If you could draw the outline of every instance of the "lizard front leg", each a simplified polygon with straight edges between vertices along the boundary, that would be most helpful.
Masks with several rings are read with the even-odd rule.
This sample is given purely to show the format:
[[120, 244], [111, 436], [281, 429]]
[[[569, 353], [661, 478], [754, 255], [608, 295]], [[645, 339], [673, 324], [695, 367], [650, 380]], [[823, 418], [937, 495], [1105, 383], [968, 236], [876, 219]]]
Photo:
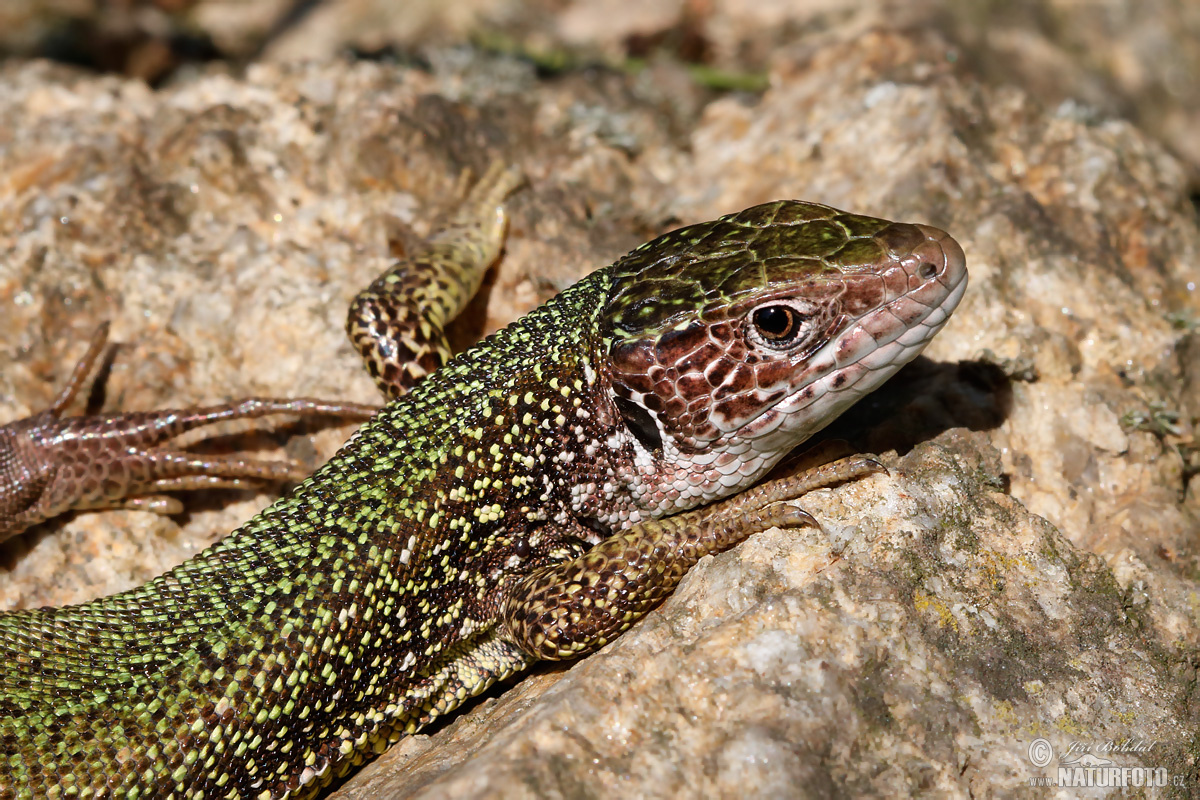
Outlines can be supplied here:
[[593, 651], [616, 637], [673, 591], [688, 570], [704, 555], [725, 550], [752, 534], [773, 527], [793, 527], [818, 524], [806, 511], [785, 503], [816, 489], [886, 471], [873, 457], [851, 456], [766, 484], [710, 506], [663, 519], [642, 522], [608, 538], [585, 553], [567, 561], [543, 566], [515, 584], [500, 606], [505, 636], [534, 658], [552, 660], [572, 658]]

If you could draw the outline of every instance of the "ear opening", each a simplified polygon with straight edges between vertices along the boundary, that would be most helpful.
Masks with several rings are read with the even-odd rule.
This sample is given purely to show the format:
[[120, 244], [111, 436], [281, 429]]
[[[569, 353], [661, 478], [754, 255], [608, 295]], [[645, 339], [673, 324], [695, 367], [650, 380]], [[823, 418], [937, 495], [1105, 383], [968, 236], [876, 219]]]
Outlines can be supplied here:
[[631, 400], [617, 396], [613, 398], [620, 413], [631, 433], [649, 452], [656, 454], [661, 454], [663, 450], [663, 444], [659, 428], [651, 412], [641, 405]]

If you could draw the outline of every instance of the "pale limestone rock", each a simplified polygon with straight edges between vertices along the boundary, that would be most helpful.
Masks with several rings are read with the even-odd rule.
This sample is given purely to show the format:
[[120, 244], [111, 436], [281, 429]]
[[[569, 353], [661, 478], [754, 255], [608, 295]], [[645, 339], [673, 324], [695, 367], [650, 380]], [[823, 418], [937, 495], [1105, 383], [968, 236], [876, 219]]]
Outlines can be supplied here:
[[[907, 35], [876, 29], [858, 36], [827, 35], [763, 49], [771, 87], [760, 97], [665, 94], [641, 78], [609, 74], [542, 81], [521, 64], [455, 54], [431, 58], [431, 71], [368, 62], [254, 66], [244, 79], [207, 74], [152, 94], [143, 85], [37, 65], [3, 67], [0, 101], [0, 421], [45, 406], [95, 322], [111, 318], [123, 342], [108, 395], [112, 407], [146, 408], [259, 393], [375, 397], [340, 329], [348, 298], [382, 269], [397, 220], [425, 230], [449, 197], [458, 170], [499, 156], [524, 166], [530, 185], [513, 197], [509, 248], [461, 343], [501, 325], [656, 232], [776, 197], [799, 197], [948, 228], [965, 246], [973, 281], [961, 309], [918, 362], [829, 431], [882, 456], [892, 472], [805, 499], [825, 531], [767, 532], [699, 565], [669, 601], [604, 651], [575, 665], [542, 668], [424, 734], [408, 738], [347, 782], [337, 797], [1016, 795], [1056, 768], [1030, 764], [1029, 744], [1043, 736], [1062, 754], [1070, 744], [1143, 739], [1148, 752], [1112, 755], [1113, 762], [1194, 776], [1195, 653], [1200, 644], [1200, 488], [1194, 446], [1200, 366], [1198, 338], [1172, 321], [1199, 317], [1200, 237], [1183, 167], [1133, 126], [978, 79], [957, 45], [929, 30]], [[0, 600], [7, 607], [82, 599], [134, 585], [229, 531], [267, 496], [220, 504], [210, 499], [179, 521], [131, 513], [87, 514], [49, 524], [3, 547]], [[1153, 424], [1161, 410], [1180, 412], [1176, 433]], [[328, 455], [339, 432], [323, 431], [315, 449]]]

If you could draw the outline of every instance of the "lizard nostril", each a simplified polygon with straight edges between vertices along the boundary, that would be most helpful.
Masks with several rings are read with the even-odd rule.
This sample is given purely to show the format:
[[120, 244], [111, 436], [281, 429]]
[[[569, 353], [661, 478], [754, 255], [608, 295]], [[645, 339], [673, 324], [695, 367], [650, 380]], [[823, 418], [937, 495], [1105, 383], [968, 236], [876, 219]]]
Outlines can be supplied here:
[[917, 270], [917, 276], [922, 280], [930, 280], [936, 277], [939, 273], [939, 268], [934, 262], [926, 261], [920, 264]]

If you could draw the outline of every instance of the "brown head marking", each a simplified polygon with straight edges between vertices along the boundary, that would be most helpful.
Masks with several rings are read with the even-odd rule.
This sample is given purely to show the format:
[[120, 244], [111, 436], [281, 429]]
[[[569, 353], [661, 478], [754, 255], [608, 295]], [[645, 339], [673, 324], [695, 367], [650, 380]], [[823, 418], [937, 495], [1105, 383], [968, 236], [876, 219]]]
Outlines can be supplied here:
[[[967, 279], [962, 251], [947, 235], [937, 229], [844, 213], [822, 205], [779, 200], [716, 220], [675, 230], [635, 250], [612, 267], [614, 280], [605, 312], [604, 330], [611, 366], [613, 397], [640, 442], [655, 441], [671, 456], [707, 461], [726, 451], [745, 461], [773, 462], [908, 362], [942, 325], [960, 298]], [[646, 430], [651, 420], [659, 428], [655, 437]]]

